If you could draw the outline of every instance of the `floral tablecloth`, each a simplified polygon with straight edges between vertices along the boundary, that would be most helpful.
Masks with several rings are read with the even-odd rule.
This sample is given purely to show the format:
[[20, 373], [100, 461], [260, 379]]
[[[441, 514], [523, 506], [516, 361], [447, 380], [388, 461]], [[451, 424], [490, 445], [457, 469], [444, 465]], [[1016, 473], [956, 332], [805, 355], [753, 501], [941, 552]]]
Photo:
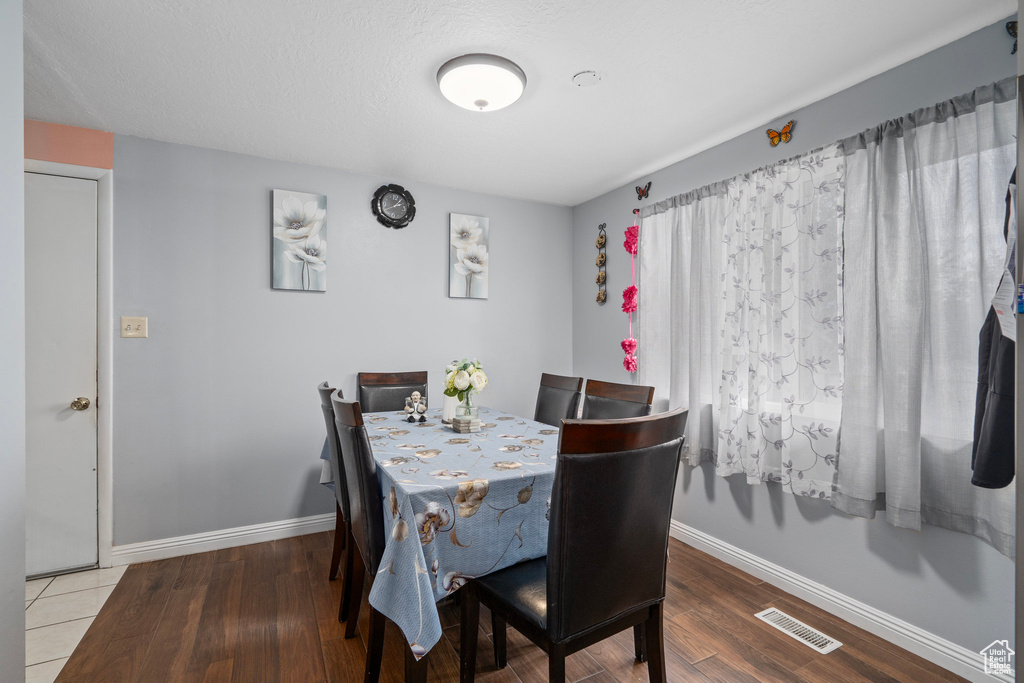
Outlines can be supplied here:
[[440, 410], [429, 410], [427, 423], [407, 423], [401, 413], [364, 413], [365, 425], [379, 469], [386, 536], [385, 552], [369, 598], [371, 604], [401, 627], [415, 655], [423, 656], [443, 635], [435, 602], [459, 589], [468, 579], [547, 554], [548, 509], [554, 477], [558, 430], [544, 424], [483, 407], [479, 411], [483, 427], [480, 433], [458, 434], [440, 423]]

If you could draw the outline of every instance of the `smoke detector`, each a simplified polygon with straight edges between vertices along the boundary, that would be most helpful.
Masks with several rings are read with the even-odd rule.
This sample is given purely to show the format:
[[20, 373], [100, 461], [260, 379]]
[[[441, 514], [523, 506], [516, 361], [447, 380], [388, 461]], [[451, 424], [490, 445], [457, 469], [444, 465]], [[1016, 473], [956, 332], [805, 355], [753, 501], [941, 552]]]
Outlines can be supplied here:
[[578, 87], [589, 87], [597, 85], [601, 82], [602, 78], [600, 74], [594, 71], [583, 71], [575, 75], [572, 80], [573, 84]]

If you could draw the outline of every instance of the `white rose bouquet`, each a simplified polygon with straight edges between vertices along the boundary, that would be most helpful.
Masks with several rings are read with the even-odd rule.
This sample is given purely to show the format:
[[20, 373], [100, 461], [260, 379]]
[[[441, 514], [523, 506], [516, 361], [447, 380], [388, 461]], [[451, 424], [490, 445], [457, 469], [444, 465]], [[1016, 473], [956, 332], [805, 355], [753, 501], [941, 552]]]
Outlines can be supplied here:
[[468, 398], [475, 392], [482, 391], [487, 385], [488, 381], [480, 362], [476, 360], [470, 361], [463, 359], [461, 363], [454, 362], [446, 368], [446, 386], [444, 392], [445, 396], [457, 397], [459, 401], [469, 403]]

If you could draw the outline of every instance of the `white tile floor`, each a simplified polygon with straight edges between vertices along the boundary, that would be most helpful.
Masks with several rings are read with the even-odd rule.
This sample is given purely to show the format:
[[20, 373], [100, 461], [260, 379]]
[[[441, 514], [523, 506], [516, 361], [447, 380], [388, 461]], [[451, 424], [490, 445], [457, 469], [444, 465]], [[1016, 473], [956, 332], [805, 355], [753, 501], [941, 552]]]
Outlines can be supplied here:
[[26, 582], [26, 683], [52, 683], [86, 632], [102, 606], [127, 568], [127, 566], [93, 570]]

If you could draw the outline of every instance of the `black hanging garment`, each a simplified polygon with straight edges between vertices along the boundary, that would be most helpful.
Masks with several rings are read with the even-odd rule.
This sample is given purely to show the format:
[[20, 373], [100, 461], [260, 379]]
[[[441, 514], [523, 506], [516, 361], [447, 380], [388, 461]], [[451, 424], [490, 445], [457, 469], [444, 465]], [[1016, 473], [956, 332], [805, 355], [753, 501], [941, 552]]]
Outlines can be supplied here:
[[[991, 489], [1007, 487], [1012, 481], [1015, 473], [1014, 454], [1015, 407], [1014, 400], [1015, 342], [1003, 335], [995, 309], [991, 307], [981, 331], [979, 342], [979, 375], [974, 428], [974, 442], [972, 454], [972, 485]], [[1011, 226], [1011, 207], [1015, 197], [1016, 173], [1015, 169], [1007, 192], [1004, 237], [1008, 237], [1009, 230], [1017, 230], [1017, 225]], [[1015, 248], [1008, 267], [1012, 274], [1015, 270], [1016, 261]]]

